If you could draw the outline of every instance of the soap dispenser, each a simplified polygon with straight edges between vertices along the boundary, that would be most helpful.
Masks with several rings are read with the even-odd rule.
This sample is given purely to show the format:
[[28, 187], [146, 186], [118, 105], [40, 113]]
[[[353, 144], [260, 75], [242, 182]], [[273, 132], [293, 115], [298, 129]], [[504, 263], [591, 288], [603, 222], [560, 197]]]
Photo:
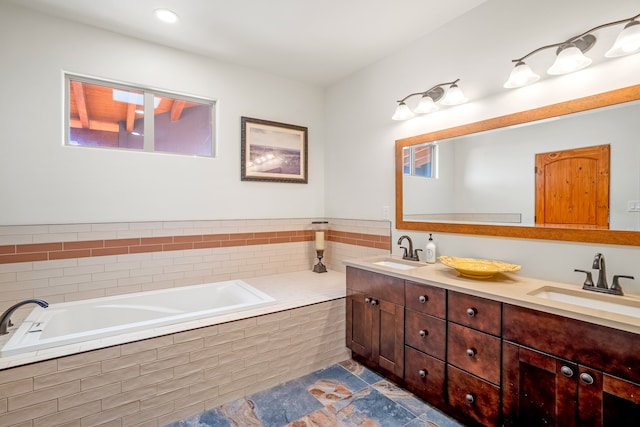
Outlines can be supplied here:
[[425, 252], [426, 260], [427, 263], [435, 263], [436, 261], [436, 246], [433, 240], [432, 235], [431, 233], [430, 233]]

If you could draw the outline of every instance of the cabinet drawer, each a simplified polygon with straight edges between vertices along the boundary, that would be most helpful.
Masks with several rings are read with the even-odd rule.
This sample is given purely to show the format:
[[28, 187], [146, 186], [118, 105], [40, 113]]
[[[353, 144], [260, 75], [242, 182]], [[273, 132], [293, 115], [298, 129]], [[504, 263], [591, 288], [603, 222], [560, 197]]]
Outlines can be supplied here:
[[462, 371], [450, 365], [447, 365], [447, 372], [448, 376], [447, 385], [447, 398], [450, 405], [458, 411], [486, 426], [493, 426], [498, 425], [500, 410], [500, 392], [498, 387]]
[[347, 288], [363, 293], [367, 296], [385, 300], [400, 305], [404, 305], [404, 280], [381, 274], [367, 271], [351, 267], [347, 267], [346, 274], [346, 282]]
[[449, 323], [447, 354], [447, 361], [452, 364], [458, 367], [474, 374], [495, 384], [499, 384], [500, 380], [501, 343], [500, 339], [491, 335], [455, 324]]
[[408, 390], [432, 404], [444, 404], [445, 367], [445, 363], [410, 347], [405, 346], [405, 384]]
[[440, 359], [444, 360], [445, 356], [446, 334], [446, 322], [438, 318], [410, 310], [406, 310], [405, 327], [405, 343], [423, 352]]
[[496, 301], [451, 291], [449, 291], [448, 312], [448, 320], [463, 325], [495, 335], [501, 335], [501, 303]]
[[413, 310], [441, 318], [445, 318], [446, 314], [446, 290], [441, 288], [427, 285], [419, 284], [407, 281], [405, 285], [405, 293], [406, 307]]

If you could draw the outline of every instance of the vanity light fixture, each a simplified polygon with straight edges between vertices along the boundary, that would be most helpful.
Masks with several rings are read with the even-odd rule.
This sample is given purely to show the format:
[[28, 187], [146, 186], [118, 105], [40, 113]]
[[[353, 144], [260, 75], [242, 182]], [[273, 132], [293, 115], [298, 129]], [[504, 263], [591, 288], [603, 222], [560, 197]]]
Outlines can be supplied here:
[[591, 64], [592, 60], [584, 55], [596, 42], [596, 38], [592, 33], [603, 28], [623, 24], [627, 24], [618, 36], [612, 48], [607, 51], [605, 57], [617, 57], [640, 52], [640, 22], [635, 20], [640, 17], [639, 13], [632, 17], [599, 25], [565, 41], [540, 47], [521, 57], [512, 60], [515, 65], [508, 80], [504, 85], [505, 88], [518, 88], [536, 82], [540, 77], [523, 61], [537, 52], [551, 48], [556, 48], [556, 58], [554, 63], [546, 72], [551, 75], [567, 74], [584, 68]]
[[[392, 119], [395, 120], [406, 120], [415, 116], [415, 114], [425, 114], [436, 111], [440, 107], [435, 103], [438, 102], [442, 105], [452, 106], [461, 104], [468, 101], [457, 84], [461, 79], [456, 79], [455, 81], [442, 83], [436, 85], [425, 91], [421, 92], [412, 93], [397, 101], [398, 105]], [[404, 103], [407, 99], [421, 94], [421, 99], [416, 107], [413, 111]], [[446, 85], [450, 87], [445, 89]]]

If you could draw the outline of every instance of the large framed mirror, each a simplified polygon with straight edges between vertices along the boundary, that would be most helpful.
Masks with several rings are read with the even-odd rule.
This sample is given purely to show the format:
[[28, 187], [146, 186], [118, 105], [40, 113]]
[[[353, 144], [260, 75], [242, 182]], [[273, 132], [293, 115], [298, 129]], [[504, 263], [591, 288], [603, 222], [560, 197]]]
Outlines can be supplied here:
[[397, 140], [395, 149], [396, 207], [396, 229], [410, 230], [627, 245], [640, 246], [640, 85], [630, 87], [447, 129]]

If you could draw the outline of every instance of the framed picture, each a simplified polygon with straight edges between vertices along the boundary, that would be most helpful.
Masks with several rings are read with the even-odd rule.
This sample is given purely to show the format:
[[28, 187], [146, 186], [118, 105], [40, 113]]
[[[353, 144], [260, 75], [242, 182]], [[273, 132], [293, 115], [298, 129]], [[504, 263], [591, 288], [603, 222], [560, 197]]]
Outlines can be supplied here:
[[265, 181], [299, 183], [308, 183], [307, 138], [308, 129], [304, 127], [245, 117], [241, 117], [241, 180], [246, 181]]

